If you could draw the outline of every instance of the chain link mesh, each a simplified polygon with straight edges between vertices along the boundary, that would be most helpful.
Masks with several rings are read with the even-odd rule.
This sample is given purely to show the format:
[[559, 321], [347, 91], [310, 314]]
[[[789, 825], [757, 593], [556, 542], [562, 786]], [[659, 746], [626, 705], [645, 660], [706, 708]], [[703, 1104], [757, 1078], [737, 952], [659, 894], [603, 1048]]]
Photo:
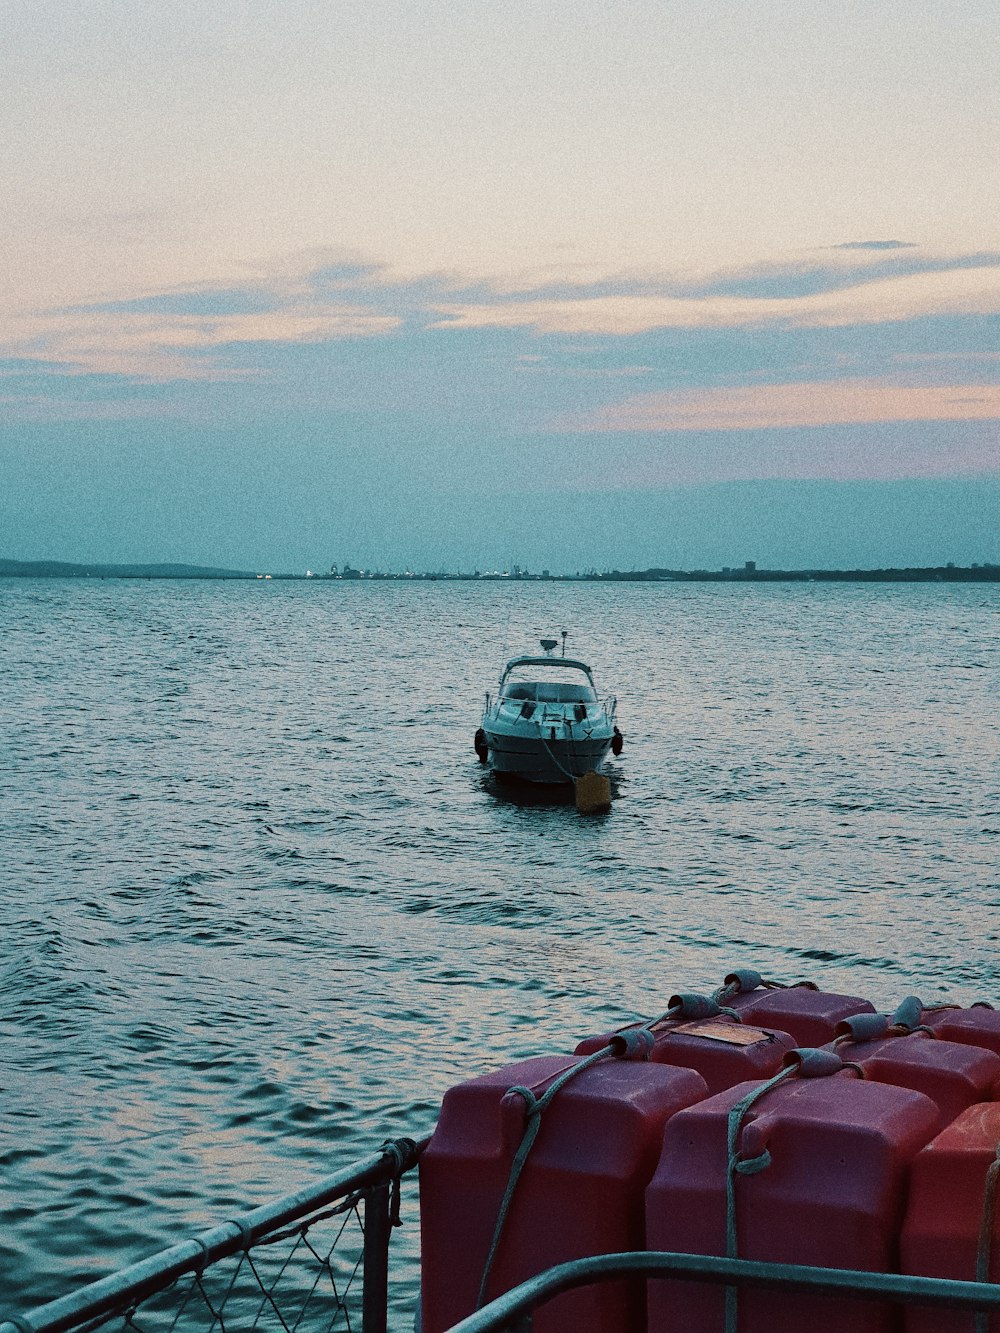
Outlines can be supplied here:
[[180, 1277], [168, 1286], [95, 1321], [80, 1326], [80, 1333], [95, 1329], [136, 1333], [248, 1333], [332, 1333], [336, 1330], [361, 1330], [364, 1211], [360, 1195], [355, 1194], [315, 1217], [261, 1239], [248, 1248]]
[[[392, 1236], [399, 1236], [401, 1181], [416, 1165], [429, 1139], [397, 1138], [381, 1145], [379, 1152], [304, 1189], [228, 1221], [6, 1322], [0, 1316], [0, 1333], [87, 1333], [98, 1328], [113, 1333], [253, 1333], [348, 1333], [412, 1327], [419, 1280], [418, 1233], [407, 1227], [395, 1246], [388, 1246]], [[393, 1254], [393, 1282], [388, 1282], [389, 1248]]]
[[410, 1173], [407, 1190], [417, 1191], [416, 1164], [429, 1139], [400, 1138], [383, 1143], [378, 1152], [297, 1192], [261, 1206], [41, 1306], [0, 1323], [0, 1333], [91, 1333], [291, 1333], [385, 1333], [386, 1328], [412, 1328], [419, 1286], [418, 1228], [404, 1227], [400, 1214], [402, 1178]]

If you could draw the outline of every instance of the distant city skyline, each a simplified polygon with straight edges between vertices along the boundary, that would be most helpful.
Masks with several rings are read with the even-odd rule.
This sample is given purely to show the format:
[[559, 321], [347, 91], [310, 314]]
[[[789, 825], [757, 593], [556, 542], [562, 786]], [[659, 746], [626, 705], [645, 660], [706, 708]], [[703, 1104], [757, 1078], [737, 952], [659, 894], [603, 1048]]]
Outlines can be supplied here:
[[888, 0], [791, 9], [786, 0], [724, 0], [706, 9], [675, 0], [561, 3], [372, 0], [369, 5], [180, 0], [170, 8], [68, 0], [14, 8], [5, 18], [5, 85], [0, 134], [9, 199], [0, 223], [0, 558], [304, 568], [350, 556], [367, 567], [720, 567], [753, 556], [770, 567], [966, 563], [1000, 558], [1000, 249], [995, 0]]
[[752, 560], [719, 569], [626, 566], [600, 570], [590, 566], [580, 569], [529, 569], [516, 563], [505, 569], [391, 569], [359, 568], [348, 562], [325, 569], [289, 570], [247, 570], [176, 563], [80, 563], [52, 561], [15, 561], [0, 557], [0, 578], [57, 579], [279, 581], [362, 582], [399, 581], [564, 581], [708, 581], [765, 582], [809, 579], [884, 582], [1000, 582], [1000, 562], [976, 562], [963, 566], [951, 561], [935, 566], [918, 566], [770, 568]]

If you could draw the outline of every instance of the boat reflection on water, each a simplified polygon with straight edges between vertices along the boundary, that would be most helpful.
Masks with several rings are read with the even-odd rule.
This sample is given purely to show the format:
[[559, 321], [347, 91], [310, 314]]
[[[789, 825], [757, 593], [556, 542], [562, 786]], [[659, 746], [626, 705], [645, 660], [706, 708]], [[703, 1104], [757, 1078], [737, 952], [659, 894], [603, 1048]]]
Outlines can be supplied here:
[[[503, 773], [486, 771], [480, 773], [480, 785], [483, 792], [501, 803], [521, 807], [574, 807], [576, 803], [575, 786], [571, 783], [539, 783]], [[605, 767], [602, 775], [609, 780], [612, 799], [617, 800], [620, 793], [621, 775]]]

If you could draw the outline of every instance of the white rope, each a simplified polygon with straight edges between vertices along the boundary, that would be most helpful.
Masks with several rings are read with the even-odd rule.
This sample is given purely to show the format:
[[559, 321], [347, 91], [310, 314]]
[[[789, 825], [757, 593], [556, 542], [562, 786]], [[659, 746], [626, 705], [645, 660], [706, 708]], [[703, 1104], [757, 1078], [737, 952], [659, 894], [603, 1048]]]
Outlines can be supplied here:
[[548, 742], [544, 737], [540, 737], [542, 743], [554, 765], [572, 781], [576, 782], [576, 775], [568, 769], [564, 767], [558, 758], [553, 752]]

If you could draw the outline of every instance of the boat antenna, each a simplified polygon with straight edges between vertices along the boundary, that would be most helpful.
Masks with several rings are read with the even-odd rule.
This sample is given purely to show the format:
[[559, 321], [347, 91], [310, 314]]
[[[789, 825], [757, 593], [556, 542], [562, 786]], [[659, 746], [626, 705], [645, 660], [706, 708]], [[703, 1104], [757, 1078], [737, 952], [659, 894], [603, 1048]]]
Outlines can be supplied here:
[[565, 658], [566, 640], [568, 636], [568, 631], [564, 630], [561, 631], [562, 643], [562, 657]]

